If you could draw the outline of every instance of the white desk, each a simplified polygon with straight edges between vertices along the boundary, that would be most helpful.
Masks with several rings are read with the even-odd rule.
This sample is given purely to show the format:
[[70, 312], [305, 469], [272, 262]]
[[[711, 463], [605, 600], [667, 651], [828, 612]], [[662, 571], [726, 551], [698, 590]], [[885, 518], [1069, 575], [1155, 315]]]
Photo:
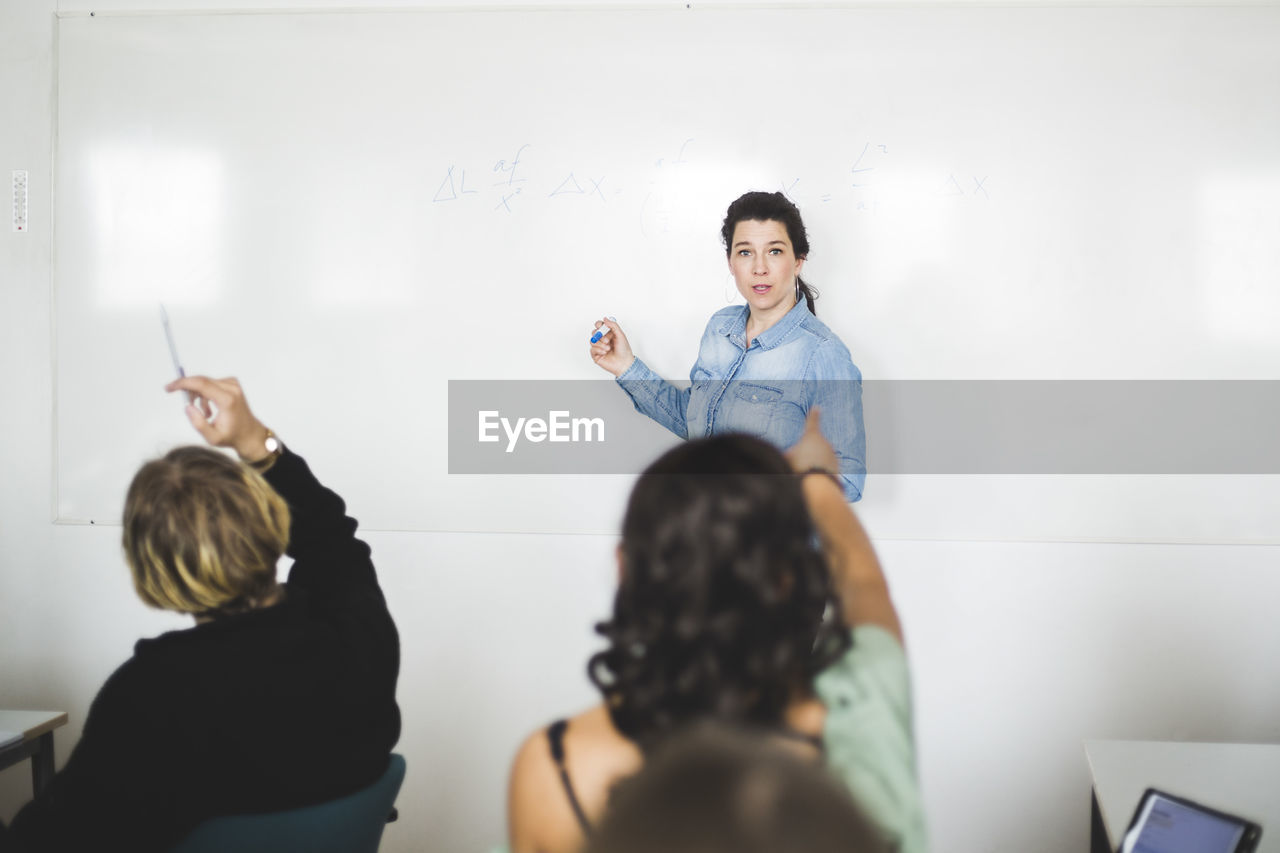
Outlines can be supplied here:
[[20, 734], [23, 739], [4, 747], [0, 747], [0, 771], [29, 757], [32, 761], [33, 795], [40, 793], [54, 777], [54, 755], [53, 730], [67, 722], [67, 713], [59, 711], [26, 711], [0, 710], [0, 732]]
[[1280, 853], [1280, 744], [1232, 744], [1104, 740], [1084, 742], [1093, 780], [1094, 818], [1091, 851], [1115, 850], [1145, 789], [1151, 786], [1257, 822], [1263, 828], [1258, 853]]

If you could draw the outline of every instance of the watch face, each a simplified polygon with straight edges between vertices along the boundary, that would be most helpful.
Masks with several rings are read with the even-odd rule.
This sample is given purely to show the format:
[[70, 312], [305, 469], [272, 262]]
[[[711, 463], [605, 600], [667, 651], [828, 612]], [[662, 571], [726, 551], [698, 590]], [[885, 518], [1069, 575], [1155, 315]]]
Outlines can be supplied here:
[[265, 441], [265, 446], [267, 451], [274, 454], [280, 450], [280, 443], [274, 435], [269, 435]]

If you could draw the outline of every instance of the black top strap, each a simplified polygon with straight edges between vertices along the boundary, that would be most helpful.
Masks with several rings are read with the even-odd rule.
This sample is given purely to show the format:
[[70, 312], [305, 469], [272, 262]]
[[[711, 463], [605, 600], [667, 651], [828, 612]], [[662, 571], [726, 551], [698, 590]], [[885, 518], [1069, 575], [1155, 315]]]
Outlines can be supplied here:
[[592, 828], [577, 796], [569, 776], [565, 762], [564, 735], [569, 722], [565, 719], [561, 719], [551, 724], [546, 731], [552, 758], [559, 770], [560, 778], [570, 805], [585, 835], [591, 835]]
[[[568, 725], [568, 719], [562, 719], [554, 722], [545, 730], [552, 758], [558, 770], [566, 796], [577, 820], [586, 836], [591, 836], [592, 826], [581, 805], [567, 770], [565, 762], [565, 753], [564, 738]], [[804, 742], [816, 748], [821, 755], [825, 751], [822, 737], [807, 734], [782, 726], [776, 733], [783, 737]]]

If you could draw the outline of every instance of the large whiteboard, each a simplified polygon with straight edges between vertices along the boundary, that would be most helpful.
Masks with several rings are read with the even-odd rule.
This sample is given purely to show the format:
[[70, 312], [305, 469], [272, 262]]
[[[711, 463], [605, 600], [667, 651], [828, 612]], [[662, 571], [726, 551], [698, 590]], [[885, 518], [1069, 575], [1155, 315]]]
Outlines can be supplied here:
[[[177, 401], [158, 392], [171, 375], [156, 303], [166, 302], [187, 371], [242, 376], [259, 413], [341, 491], [365, 525], [378, 529], [615, 531], [630, 476], [449, 476], [445, 424], [449, 380], [597, 379], [584, 338], [600, 314], [617, 314], [641, 355], [665, 377], [687, 376], [706, 316], [734, 298], [716, 233], [727, 202], [746, 189], [783, 189], [805, 212], [813, 245], [805, 275], [823, 292], [818, 313], [844, 338], [867, 379], [1280, 379], [1280, 7], [684, 7], [208, 14], [68, 14], [58, 17], [55, 262], [57, 516], [63, 521], [114, 521], [138, 461], [192, 437]], [[1280, 542], [1280, 484], [1274, 476], [929, 477], [872, 475], [862, 510], [881, 537]]]

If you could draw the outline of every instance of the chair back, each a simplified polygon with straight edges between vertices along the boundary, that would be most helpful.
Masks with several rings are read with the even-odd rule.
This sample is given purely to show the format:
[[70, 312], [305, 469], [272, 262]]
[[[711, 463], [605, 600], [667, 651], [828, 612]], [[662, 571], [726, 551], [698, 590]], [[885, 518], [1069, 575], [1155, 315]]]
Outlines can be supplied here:
[[391, 754], [387, 771], [371, 786], [347, 796], [320, 804], [275, 813], [226, 816], [210, 819], [197, 826], [171, 853], [331, 853], [375, 853], [404, 777], [407, 762], [400, 754]]

